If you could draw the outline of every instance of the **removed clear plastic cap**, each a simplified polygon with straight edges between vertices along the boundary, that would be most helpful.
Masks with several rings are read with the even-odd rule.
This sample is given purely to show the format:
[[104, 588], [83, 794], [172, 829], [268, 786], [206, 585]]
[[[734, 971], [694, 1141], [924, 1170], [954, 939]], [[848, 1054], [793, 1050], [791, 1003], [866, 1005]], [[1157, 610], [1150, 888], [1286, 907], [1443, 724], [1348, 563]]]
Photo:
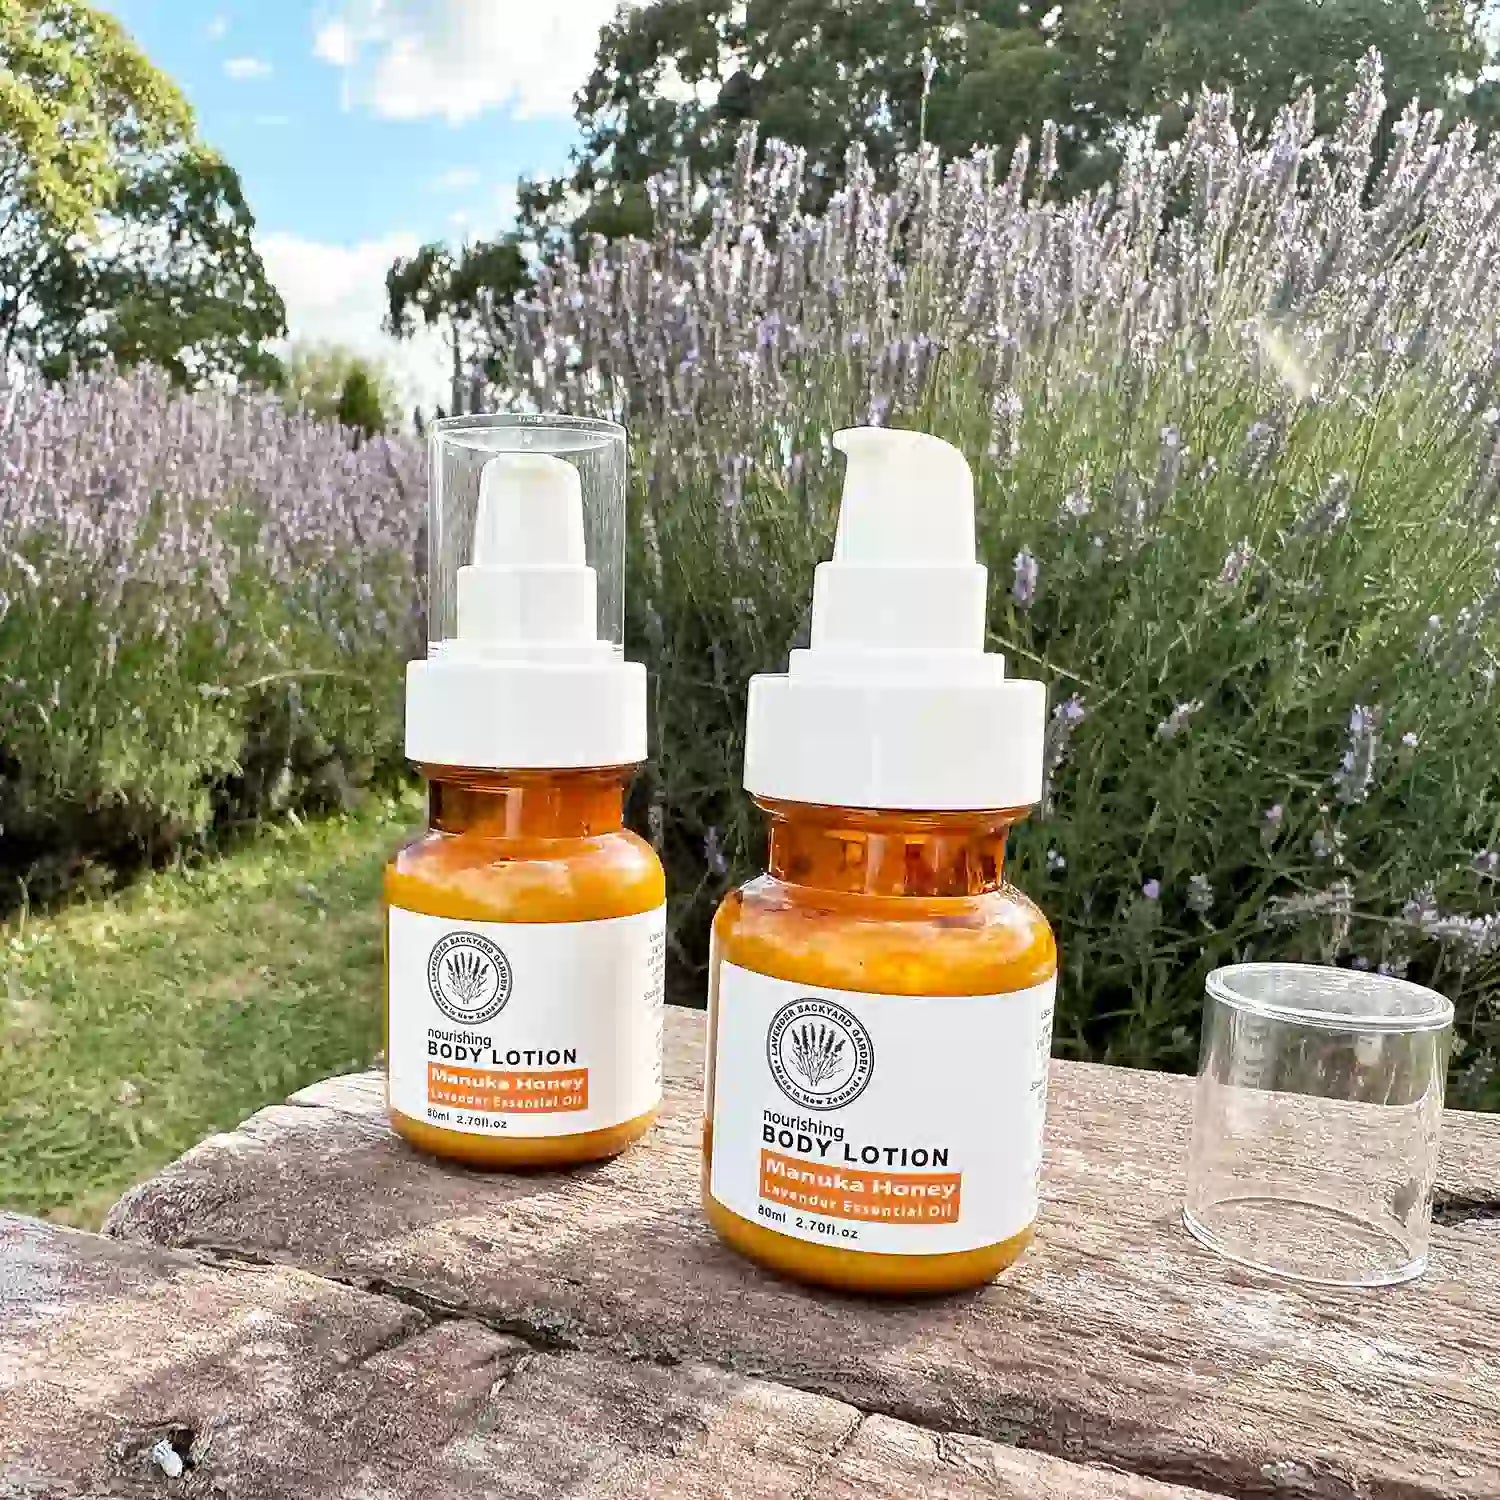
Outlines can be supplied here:
[[838, 432], [833, 441], [849, 460], [833, 556], [816, 570], [810, 648], [792, 653], [787, 674], [757, 676], [750, 685], [745, 784], [753, 794], [770, 799], [886, 809], [971, 810], [1027, 806], [1041, 797], [1045, 689], [1040, 682], [1006, 679], [1003, 657], [985, 652], [987, 570], [977, 561], [972, 474], [960, 450], [927, 433], [867, 428]]

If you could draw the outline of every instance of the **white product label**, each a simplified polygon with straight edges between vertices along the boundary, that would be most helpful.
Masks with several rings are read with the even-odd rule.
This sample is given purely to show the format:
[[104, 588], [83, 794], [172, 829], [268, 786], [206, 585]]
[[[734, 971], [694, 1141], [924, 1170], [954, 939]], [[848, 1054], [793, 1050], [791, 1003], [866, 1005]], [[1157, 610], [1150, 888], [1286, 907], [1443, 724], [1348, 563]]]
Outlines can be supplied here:
[[875, 995], [794, 984], [724, 963], [719, 979], [711, 1196], [739, 1216], [802, 1240], [879, 1253], [931, 1254], [965, 1251], [1000, 1243], [1025, 1229], [1035, 1218], [1056, 979], [1010, 994], [952, 997]]
[[389, 1081], [391, 1105], [406, 1116], [464, 1134], [528, 1137], [579, 1134], [611, 1127], [645, 1114], [661, 1102], [665, 907], [626, 917], [578, 923], [505, 923], [457, 921], [392, 907], [389, 911]]

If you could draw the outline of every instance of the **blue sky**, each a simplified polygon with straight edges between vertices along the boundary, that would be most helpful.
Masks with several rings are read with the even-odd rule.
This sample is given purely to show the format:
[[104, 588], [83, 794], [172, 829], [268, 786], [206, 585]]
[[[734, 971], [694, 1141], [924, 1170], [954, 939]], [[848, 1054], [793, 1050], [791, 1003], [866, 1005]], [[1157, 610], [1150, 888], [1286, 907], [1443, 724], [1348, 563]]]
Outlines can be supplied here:
[[441, 353], [431, 342], [395, 347], [379, 333], [385, 268], [426, 240], [492, 235], [512, 223], [516, 180], [560, 171], [574, 140], [570, 97], [588, 73], [600, 25], [614, 12], [615, 0], [192, 0], [104, 0], [146, 52], [184, 90], [197, 112], [200, 132], [238, 171], [257, 219], [259, 242], [269, 270], [286, 300], [293, 338], [338, 340], [380, 355], [395, 369], [408, 399], [430, 402], [443, 390]]

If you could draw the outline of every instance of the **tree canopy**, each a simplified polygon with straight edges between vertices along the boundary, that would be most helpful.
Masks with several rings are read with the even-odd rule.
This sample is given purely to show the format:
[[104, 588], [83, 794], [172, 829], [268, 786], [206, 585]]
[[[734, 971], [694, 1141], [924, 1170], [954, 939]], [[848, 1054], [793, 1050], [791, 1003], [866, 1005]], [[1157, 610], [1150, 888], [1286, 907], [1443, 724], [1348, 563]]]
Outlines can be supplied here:
[[115, 19], [78, 0], [0, 0], [0, 366], [19, 358], [51, 374], [105, 360], [157, 362], [184, 385], [224, 374], [257, 380], [275, 378], [278, 367], [265, 345], [284, 331], [284, 310], [253, 244], [254, 222], [235, 172], [196, 138], [191, 111], [178, 90], [141, 54]]
[[440, 244], [426, 244], [411, 257], [397, 261], [388, 272], [386, 330], [395, 337], [409, 337], [420, 327], [440, 329], [448, 343], [452, 367], [451, 412], [463, 412], [472, 375], [489, 373], [483, 369], [487, 353], [494, 348], [494, 324], [518, 292], [530, 284], [530, 272], [518, 237], [508, 235], [497, 240], [468, 243], [455, 252]]
[[369, 437], [398, 426], [402, 416], [394, 382], [389, 371], [378, 361], [337, 343], [300, 343], [294, 346], [286, 360], [282, 389], [286, 405], [323, 420], [342, 422]]
[[570, 178], [532, 186], [522, 199], [532, 229], [555, 229], [584, 205], [572, 226], [606, 233], [643, 232], [650, 219], [644, 185], [653, 174], [681, 162], [705, 179], [727, 170], [743, 123], [754, 119], [765, 134], [809, 149], [816, 179], [833, 184], [851, 142], [861, 141], [878, 170], [924, 139], [950, 154], [1036, 135], [1045, 119], [1058, 123], [1061, 170], [1086, 178], [1101, 168], [1120, 126], [1158, 115], [1168, 127], [1201, 87], [1234, 88], [1241, 106], [1260, 112], [1308, 87], [1329, 105], [1347, 93], [1358, 56], [1373, 46], [1385, 56], [1390, 96], [1442, 102], [1455, 78], [1476, 77], [1484, 56], [1477, 35], [1477, 7], [1458, 0], [983, 0], [656, 0], [621, 12], [602, 34], [595, 70], [578, 97], [581, 142]]
[[453, 361], [453, 410], [462, 410], [469, 382], [483, 379], [503, 328], [496, 316], [528, 282], [526, 253], [546, 255], [561, 236], [650, 234], [650, 178], [683, 166], [699, 183], [723, 182], [745, 124], [807, 150], [814, 204], [840, 181], [848, 148], [858, 140], [879, 173], [924, 141], [953, 156], [979, 146], [1006, 146], [1054, 121], [1063, 190], [1097, 183], [1111, 172], [1123, 129], [1153, 119], [1168, 133], [1180, 129], [1199, 90], [1233, 88], [1239, 108], [1266, 120], [1274, 107], [1310, 88], [1326, 119], [1352, 88], [1358, 59], [1373, 47], [1383, 54], [1388, 95], [1400, 105], [1413, 96], [1467, 113], [1485, 125], [1500, 118], [1500, 86], [1484, 79], [1480, 0], [838, 0], [653, 0], [620, 10], [601, 35], [594, 71], [576, 99], [580, 140], [569, 176], [520, 185], [522, 236], [450, 250], [436, 243], [394, 266], [388, 278], [389, 330], [401, 337], [424, 325], [445, 328]]

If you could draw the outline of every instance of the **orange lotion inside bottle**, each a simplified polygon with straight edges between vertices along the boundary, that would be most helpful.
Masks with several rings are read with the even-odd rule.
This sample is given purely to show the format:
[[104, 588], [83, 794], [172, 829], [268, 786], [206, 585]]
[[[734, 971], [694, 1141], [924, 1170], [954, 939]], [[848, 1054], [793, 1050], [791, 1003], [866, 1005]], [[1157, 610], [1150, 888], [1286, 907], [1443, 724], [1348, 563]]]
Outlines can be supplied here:
[[903, 997], [919, 1008], [925, 996], [985, 996], [985, 1004], [1006, 1005], [1008, 995], [1044, 984], [1056, 974], [1057, 950], [1048, 922], [1028, 899], [1003, 881], [1004, 840], [1019, 811], [924, 813], [840, 809], [758, 799], [771, 818], [769, 872], [728, 896], [716, 915], [713, 929], [703, 1196], [709, 1222], [729, 1246], [787, 1276], [845, 1291], [900, 1294], [939, 1293], [983, 1284], [1014, 1262], [1031, 1238], [1029, 1226], [998, 1243], [956, 1253], [894, 1255], [806, 1241], [731, 1211], [711, 1193], [717, 1042], [721, 1018], [720, 974], [725, 962], [803, 987]]
[[[622, 826], [622, 805], [632, 767], [546, 771], [490, 771], [426, 765], [421, 768], [429, 784], [429, 828], [397, 853], [384, 873], [386, 907], [460, 923], [543, 924], [597, 923], [659, 911], [665, 900], [665, 876], [652, 846]], [[569, 1134], [517, 1136], [469, 1133], [420, 1119], [390, 1107], [392, 1127], [418, 1149], [474, 1166], [493, 1168], [555, 1167], [612, 1157], [644, 1134], [657, 1116], [655, 1107], [604, 1128]], [[387, 1053], [392, 1044], [387, 1008]]]

